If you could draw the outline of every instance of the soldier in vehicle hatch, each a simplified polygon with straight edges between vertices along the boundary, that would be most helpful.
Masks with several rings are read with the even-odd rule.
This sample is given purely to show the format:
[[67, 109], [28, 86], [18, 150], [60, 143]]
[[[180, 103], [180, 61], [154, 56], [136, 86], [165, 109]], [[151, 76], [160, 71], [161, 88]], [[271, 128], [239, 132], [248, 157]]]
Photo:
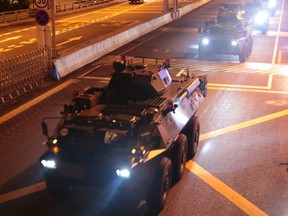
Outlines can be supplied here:
[[126, 56], [121, 56], [120, 61], [114, 61], [113, 64], [113, 68], [115, 73], [120, 73], [124, 70], [126, 69], [127, 59], [126, 61]]
[[231, 25], [236, 26], [241, 25], [241, 16], [238, 12], [234, 11], [231, 11], [222, 7], [221, 7], [217, 15], [217, 22], [222, 25], [224, 26]]

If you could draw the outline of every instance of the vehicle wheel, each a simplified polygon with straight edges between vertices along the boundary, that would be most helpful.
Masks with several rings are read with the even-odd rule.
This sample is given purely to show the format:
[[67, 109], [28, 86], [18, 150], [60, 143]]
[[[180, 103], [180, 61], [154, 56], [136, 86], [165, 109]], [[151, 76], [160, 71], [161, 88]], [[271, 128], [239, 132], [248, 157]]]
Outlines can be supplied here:
[[198, 59], [203, 60], [204, 60], [204, 56], [202, 52], [198, 52]]
[[239, 62], [242, 63], [246, 61], [247, 57], [247, 45], [246, 43], [243, 49], [242, 49], [239, 55]]
[[148, 194], [147, 201], [147, 205], [149, 209], [149, 215], [157, 215], [164, 207], [167, 200], [168, 194], [171, 186], [172, 174], [172, 166], [171, 161], [167, 157], [163, 157], [160, 162], [155, 176], [153, 181], [150, 193]]
[[252, 52], [253, 42], [253, 38], [250, 34], [249, 41], [249, 56]]
[[47, 190], [53, 195], [60, 198], [60, 197], [64, 197], [68, 193], [70, 186], [70, 184], [66, 182], [62, 179], [51, 175], [49, 174], [47, 174], [45, 175], [46, 181]]
[[187, 161], [187, 153], [188, 149], [187, 138], [184, 134], [180, 134], [174, 145], [175, 149], [175, 155], [172, 162], [172, 172], [173, 182], [175, 183], [181, 179], [184, 174], [185, 170], [185, 165]]
[[205, 53], [204, 53], [200, 51], [198, 53], [198, 59], [203, 60], [207, 59], [206, 58]]
[[261, 28], [261, 34], [263, 34], [263, 35], [267, 33], [268, 32], [269, 24], [269, 20], [266, 25]]
[[198, 59], [203, 60], [207, 57], [204, 55], [206, 55], [204, 51], [202, 50], [200, 45], [199, 44], [198, 53]]
[[268, 29], [267, 27], [263, 27], [261, 30], [261, 34], [265, 35], [267, 33]]
[[197, 151], [199, 140], [200, 129], [200, 125], [198, 119], [198, 117], [194, 116], [189, 121], [183, 132], [186, 135], [187, 139], [188, 147], [187, 160], [192, 159], [195, 155]]

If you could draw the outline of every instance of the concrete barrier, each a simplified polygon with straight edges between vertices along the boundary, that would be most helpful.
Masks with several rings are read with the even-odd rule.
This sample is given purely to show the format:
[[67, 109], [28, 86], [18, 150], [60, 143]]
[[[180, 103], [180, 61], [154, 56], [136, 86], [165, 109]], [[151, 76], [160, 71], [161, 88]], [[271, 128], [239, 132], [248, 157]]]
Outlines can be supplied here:
[[139, 37], [160, 27], [188, 13], [204, 4], [205, 4], [212, 0], [202, 0], [188, 5], [182, 8], [181, 7], [177, 13], [178, 14], [175, 18], [175, 12], [169, 13], [157, 18], [126, 30], [122, 32], [91, 45], [83, 48], [70, 54], [61, 57], [55, 60], [54, 63], [60, 77], [64, 77], [75, 70], [100, 58], [106, 54], [134, 40]]

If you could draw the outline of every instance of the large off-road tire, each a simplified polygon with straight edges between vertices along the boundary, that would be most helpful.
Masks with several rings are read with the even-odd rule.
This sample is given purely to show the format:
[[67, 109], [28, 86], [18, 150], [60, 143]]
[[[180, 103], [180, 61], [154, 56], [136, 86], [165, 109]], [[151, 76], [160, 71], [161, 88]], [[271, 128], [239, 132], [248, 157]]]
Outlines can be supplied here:
[[46, 184], [48, 192], [55, 196], [59, 198], [63, 197], [67, 195], [71, 185], [69, 184], [71, 183], [66, 182], [62, 179], [57, 177], [50, 174], [46, 174], [45, 176], [46, 180]]
[[261, 34], [264, 35], [268, 32], [268, 27], [266, 26], [264, 27], [262, 27], [261, 30]]
[[198, 51], [198, 59], [201, 60], [205, 60], [206, 58], [205, 54], [204, 53], [200, 51], [199, 53]]
[[247, 49], [247, 45], [246, 43], [241, 51], [240, 50], [239, 57], [239, 62], [242, 63], [246, 61], [247, 57], [247, 52], [248, 54]]
[[157, 169], [157, 172], [154, 178], [151, 189], [150, 193], [148, 194], [147, 201], [147, 205], [149, 209], [149, 215], [157, 215], [164, 207], [167, 200], [168, 194], [171, 186], [172, 176], [172, 166], [171, 161], [167, 157], [163, 157], [161, 160]]
[[189, 121], [186, 126], [183, 132], [186, 136], [187, 137], [188, 151], [187, 156], [187, 160], [192, 159], [195, 155], [197, 151], [199, 141], [200, 129], [200, 125], [197, 116], [193, 116]]
[[249, 56], [252, 52], [253, 44], [253, 38], [251, 34], [249, 37], [249, 44], [248, 42], [249, 46], [249, 50], [248, 54]]
[[266, 25], [261, 28], [261, 34], [264, 35], [268, 32], [269, 26], [269, 20], [268, 20]]
[[198, 59], [203, 60], [205, 60], [207, 57], [207, 53], [203, 51], [203, 50], [199, 44], [198, 53]]
[[187, 157], [188, 155], [187, 150], [188, 152], [188, 146], [187, 139], [186, 135], [182, 134], [180, 134], [175, 143], [173, 149], [172, 171], [173, 184], [174, 183], [175, 183], [181, 179], [184, 174], [185, 170], [185, 165], [187, 161]]

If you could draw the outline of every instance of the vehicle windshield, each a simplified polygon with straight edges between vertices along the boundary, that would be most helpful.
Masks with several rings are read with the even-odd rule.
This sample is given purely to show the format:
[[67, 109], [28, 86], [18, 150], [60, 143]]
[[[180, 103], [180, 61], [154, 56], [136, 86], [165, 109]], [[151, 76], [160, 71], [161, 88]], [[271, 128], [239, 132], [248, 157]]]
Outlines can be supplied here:
[[211, 34], [217, 34], [215, 35], [219, 34], [232, 35], [234, 35], [238, 32], [234, 29], [236, 28], [228, 28], [218, 27], [214, 26], [216, 27], [210, 27], [208, 31], [207, 32]]
[[134, 136], [131, 136], [129, 131], [125, 130], [112, 130], [108, 128], [103, 128], [98, 130], [92, 127], [74, 126], [69, 126], [61, 129], [59, 133], [58, 140], [59, 144], [67, 146], [79, 145], [86, 146], [94, 146], [109, 147], [127, 149], [131, 149], [136, 143]]

